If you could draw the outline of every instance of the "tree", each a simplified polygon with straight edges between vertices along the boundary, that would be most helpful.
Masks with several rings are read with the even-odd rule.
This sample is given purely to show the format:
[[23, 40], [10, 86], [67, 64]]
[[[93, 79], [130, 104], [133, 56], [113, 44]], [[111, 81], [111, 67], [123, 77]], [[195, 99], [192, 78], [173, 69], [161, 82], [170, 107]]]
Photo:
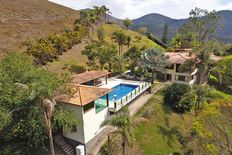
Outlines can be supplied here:
[[195, 114], [198, 114], [198, 112], [201, 108], [202, 107], [201, 105], [207, 101], [210, 101], [209, 93], [211, 90], [209, 86], [205, 85], [194, 85], [191, 90], [192, 91], [190, 91], [183, 96], [182, 101], [195, 99], [195, 104], [194, 106]]
[[134, 72], [134, 70], [137, 65], [138, 62], [141, 55], [141, 52], [139, 48], [135, 46], [133, 46], [124, 54], [126, 55], [124, 55], [127, 60], [128, 65], [129, 63], [130, 69], [132, 72], [133, 74]]
[[168, 26], [167, 22], [165, 22], [163, 30], [162, 38], [162, 42], [165, 44], [169, 43], [168, 42]]
[[232, 56], [228, 56], [226, 57], [225, 57], [217, 64], [215, 68], [213, 68], [212, 73], [215, 76], [219, 79], [222, 79], [220, 80], [219, 81], [221, 86], [225, 91], [228, 90], [230, 91], [228, 92], [232, 92], [232, 89], [230, 88], [232, 85]]
[[215, 34], [216, 30], [219, 26], [219, 18], [221, 18], [217, 15], [216, 11], [209, 12], [209, 11], [202, 9], [196, 7], [195, 9], [191, 10], [190, 15], [190, 17], [187, 23], [182, 26], [179, 31], [181, 34], [185, 34], [189, 32], [193, 33], [193, 34], [196, 38], [196, 39], [199, 43], [203, 43], [208, 41], [209, 37], [211, 37]]
[[46, 39], [40, 39], [36, 40], [31, 40], [24, 42], [25, 47], [26, 45], [26, 49], [25, 53], [27, 53], [29, 55], [33, 56], [33, 57], [35, 60], [36, 64], [43, 65], [45, 65], [48, 61], [52, 61], [58, 55], [55, 48], [53, 46], [51, 42]]
[[132, 21], [128, 18], [127, 17], [124, 21], [123, 19], [123, 23], [127, 30], [128, 30], [131, 25], [132, 25]]
[[113, 56], [112, 62], [113, 60], [114, 69], [115, 71], [120, 73], [121, 74], [122, 74], [124, 69], [124, 65], [126, 60], [124, 56], [125, 55], [118, 55], [114, 57]]
[[[80, 13], [80, 19], [81, 23], [87, 27], [87, 28], [92, 30], [92, 35], [94, 31], [94, 29], [93, 25], [94, 25], [98, 19], [98, 16], [96, 15], [94, 10], [82, 10]], [[88, 35], [90, 38], [89, 32]]]
[[164, 103], [168, 105], [174, 110], [177, 112], [183, 113], [187, 111], [190, 111], [193, 106], [193, 102], [194, 98], [186, 98], [185, 95], [190, 92], [191, 89], [190, 88], [188, 85], [180, 84], [173, 84], [166, 89], [164, 93]]
[[147, 33], [148, 31], [149, 30], [145, 27], [140, 27], [137, 31], [141, 34], [143, 35]]
[[153, 49], [148, 49], [142, 52], [141, 58], [141, 62], [142, 66], [152, 72], [152, 84], [154, 80], [154, 76], [155, 72], [164, 71], [165, 67], [168, 65], [167, 58], [164, 54], [163, 50], [160, 48], [151, 48]]
[[126, 43], [128, 47], [129, 49], [130, 47], [131, 41], [131, 37], [129, 36], [128, 35], [126, 39]]
[[172, 38], [171, 42], [171, 46], [174, 48], [183, 48], [183, 49], [187, 48], [191, 48], [199, 46], [199, 42], [196, 39], [196, 38], [192, 32], [188, 32], [183, 34], [181, 33], [177, 33], [175, 37], [173, 38]]
[[99, 43], [92, 43], [88, 45], [87, 45], [83, 51], [81, 51], [82, 55], [86, 55], [88, 59], [87, 65], [91, 67], [96, 68], [96, 60], [98, 51]]
[[232, 112], [231, 114], [232, 109], [231, 105], [231, 101], [224, 99], [219, 99], [221, 100], [216, 100], [210, 103], [210, 110], [205, 110], [202, 114], [198, 116], [198, 118], [193, 124], [193, 134], [192, 132], [186, 147], [187, 148], [186, 152], [191, 152], [191, 154], [200, 154], [204, 155], [213, 154], [232, 154], [232, 136], [231, 132], [232, 128], [231, 129], [232, 118], [231, 120]]
[[102, 70], [105, 64], [108, 63], [109, 67], [109, 70], [111, 70], [112, 61], [112, 57], [113, 58], [116, 56], [117, 52], [115, 46], [111, 45], [102, 45], [98, 47], [97, 52], [97, 58], [99, 62], [100, 66], [101, 71]]
[[111, 132], [113, 133], [117, 133], [121, 134], [122, 138], [122, 141], [123, 155], [126, 155], [127, 145], [131, 143], [132, 142], [132, 138], [131, 127], [131, 122], [130, 113], [128, 107], [125, 107], [122, 109], [116, 114], [109, 119], [104, 121], [101, 126], [104, 126], [109, 125], [117, 128], [117, 131]]
[[100, 42], [103, 42], [105, 38], [105, 32], [103, 27], [101, 27], [97, 29], [97, 37]]
[[119, 55], [121, 55], [123, 50], [123, 46], [126, 42], [127, 38], [126, 34], [121, 30], [117, 31], [115, 31], [112, 35], [112, 39], [118, 44], [119, 48], [119, 49], [118, 52], [119, 50]]
[[61, 52], [67, 51], [68, 47], [68, 38], [66, 36], [57, 34], [53, 34], [55, 35], [51, 35], [48, 39], [53, 45], [53, 47], [58, 51], [56, 52], [60, 55], [63, 53]]
[[[15, 140], [16, 139], [20, 139], [20, 142], [14, 141], [15, 143], [19, 143], [20, 148], [12, 148], [14, 152], [18, 151], [22, 154], [26, 152], [28, 153], [33, 150], [37, 149], [41, 149], [46, 147], [46, 142], [47, 138], [46, 134], [45, 121], [43, 116], [44, 114], [44, 109], [42, 103], [45, 98], [52, 98], [55, 94], [64, 93], [66, 92], [67, 88], [65, 80], [61, 77], [33, 65], [33, 61], [28, 55], [22, 54], [10, 53], [5, 58], [0, 61], [0, 108], [0, 113], [4, 113], [4, 119], [0, 119], [2, 125], [0, 138], [7, 145], [6, 142]], [[70, 127], [75, 124], [77, 124], [77, 121], [71, 111], [65, 112], [65, 117], [57, 118], [58, 114], [62, 111], [57, 111], [51, 119], [57, 120], [52, 122], [62, 126], [55, 125], [53, 126], [57, 128], [64, 126]], [[0, 151], [5, 151], [2, 148], [7, 148], [7, 146], [3, 146]]]

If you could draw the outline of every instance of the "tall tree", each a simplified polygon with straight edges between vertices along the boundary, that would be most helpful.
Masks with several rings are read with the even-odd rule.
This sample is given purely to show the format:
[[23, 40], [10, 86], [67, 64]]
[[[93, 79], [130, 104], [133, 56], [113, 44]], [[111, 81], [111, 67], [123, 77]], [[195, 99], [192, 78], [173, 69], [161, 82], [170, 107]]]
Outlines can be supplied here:
[[128, 30], [131, 25], [132, 25], [132, 21], [128, 18], [126, 18], [123, 22], [123, 23], [127, 30]]
[[100, 66], [101, 71], [102, 70], [105, 64], [108, 63], [109, 69], [110, 70], [111, 70], [112, 60], [116, 55], [117, 54], [117, 50], [116, 50], [115, 46], [111, 45], [102, 45], [98, 47], [97, 52], [97, 58], [99, 62]]
[[[1, 129], [0, 139], [5, 142], [17, 139], [20, 139], [20, 146], [26, 146], [22, 148], [18, 148], [20, 153], [27, 152], [28, 154], [31, 150], [40, 149], [46, 147], [46, 139], [47, 141], [46, 130], [44, 116], [45, 109], [42, 105], [44, 99], [49, 98], [56, 94], [61, 93], [65, 93], [66, 87], [64, 79], [46, 70], [44, 70], [33, 65], [33, 62], [29, 56], [22, 54], [11, 53], [4, 58], [0, 62], [0, 106], [1, 112], [6, 113], [5, 118], [3, 121], [4, 125]], [[64, 125], [70, 127], [75, 124], [78, 124], [72, 112], [68, 112], [64, 111], [57, 111], [51, 118], [56, 121], [52, 121], [53, 127], [58, 128]], [[66, 113], [61, 117], [57, 118], [60, 113], [58, 112]], [[13, 152], [16, 152], [15, 147]], [[53, 123], [59, 124], [58, 126]]]
[[216, 11], [212, 11], [210, 12], [207, 10], [201, 9], [196, 7], [195, 9], [191, 10], [190, 15], [190, 17], [187, 23], [182, 26], [179, 31], [182, 34], [189, 33], [187, 32], [192, 32], [196, 39], [198, 41], [201, 43], [207, 42], [209, 38], [210, 37], [214, 35], [217, 29], [220, 25], [219, 24], [219, 18], [221, 18], [217, 15]]
[[114, 57], [113, 57], [112, 61], [114, 66], [114, 69], [115, 71], [120, 73], [121, 75], [123, 72], [125, 63], [126, 59], [125, 59], [124, 55], [118, 55]]
[[165, 67], [168, 65], [167, 58], [164, 54], [164, 51], [162, 49], [158, 48], [151, 48], [153, 49], [148, 49], [142, 52], [141, 58], [141, 62], [142, 66], [152, 72], [152, 84], [154, 80], [154, 77], [155, 73], [160, 71], [164, 71]]
[[209, 96], [210, 90], [211, 90], [209, 86], [205, 85], [194, 85], [191, 90], [182, 97], [181, 102], [182, 102], [186, 100], [191, 99], [189, 100], [195, 99], [195, 107], [194, 105], [195, 114], [198, 114], [198, 112], [201, 108], [203, 103], [207, 101], [210, 101], [210, 97]]
[[124, 55], [127, 60], [128, 65], [129, 63], [130, 69], [134, 74], [134, 70], [138, 63], [139, 59], [141, 55], [141, 52], [139, 48], [135, 46], [133, 46], [124, 54], [126, 55]]
[[163, 30], [162, 38], [162, 42], [165, 44], [169, 43], [168, 42], [168, 26], [167, 22], [165, 22]]
[[103, 42], [105, 38], [105, 31], [103, 27], [99, 27], [97, 30], [97, 37], [100, 42]]
[[127, 38], [126, 34], [121, 30], [119, 31], [115, 31], [112, 35], [112, 39], [118, 44], [119, 48], [119, 49], [118, 52], [119, 50], [119, 55], [121, 55], [123, 50], [123, 46], [126, 42]]
[[123, 155], [126, 155], [127, 149], [127, 145], [130, 144], [131, 144], [132, 140], [131, 123], [130, 113], [128, 107], [125, 107], [122, 109], [115, 115], [109, 119], [104, 121], [101, 126], [105, 126], [108, 125], [118, 128], [116, 129], [118, 130], [113, 133], [117, 133], [121, 134], [122, 138], [122, 141]]

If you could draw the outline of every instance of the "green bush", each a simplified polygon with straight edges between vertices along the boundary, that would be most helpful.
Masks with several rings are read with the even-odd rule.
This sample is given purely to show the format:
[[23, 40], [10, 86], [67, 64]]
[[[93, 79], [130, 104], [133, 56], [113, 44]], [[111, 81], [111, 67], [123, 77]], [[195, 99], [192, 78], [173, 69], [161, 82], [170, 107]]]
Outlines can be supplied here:
[[190, 111], [193, 105], [193, 101], [189, 100], [191, 99], [182, 100], [181, 102], [181, 98], [186, 94], [189, 93], [191, 88], [187, 85], [181, 84], [174, 84], [170, 86], [164, 91], [164, 103], [170, 106], [174, 111], [178, 112], [183, 113], [187, 111]]
[[149, 106], [147, 108], [146, 106], [142, 112], [141, 111], [141, 116], [148, 119], [149, 118], [154, 114], [154, 108]]

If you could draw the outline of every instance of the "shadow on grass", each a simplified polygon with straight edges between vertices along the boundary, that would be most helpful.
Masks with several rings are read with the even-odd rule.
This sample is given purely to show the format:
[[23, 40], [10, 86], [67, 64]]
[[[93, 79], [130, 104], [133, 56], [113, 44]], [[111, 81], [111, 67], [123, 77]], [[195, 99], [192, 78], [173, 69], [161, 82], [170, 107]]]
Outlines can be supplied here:
[[172, 114], [173, 112], [173, 111], [169, 105], [168, 107], [168, 105], [163, 103], [162, 106], [162, 108], [165, 114]]
[[157, 126], [158, 128], [163, 137], [166, 137], [167, 139], [167, 143], [169, 147], [173, 148], [172, 143], [173, 142], [175, 141], [175, 137], [178, 133], [179, 135], [179, 131], [177, 127], [175, 127], [169, 128], [158, 125]]
[[85, 67], [82, 66], [72, 65], [67, 69], [72, 73], [74, 73], [78, 74], [82, 73], [86, 71]]

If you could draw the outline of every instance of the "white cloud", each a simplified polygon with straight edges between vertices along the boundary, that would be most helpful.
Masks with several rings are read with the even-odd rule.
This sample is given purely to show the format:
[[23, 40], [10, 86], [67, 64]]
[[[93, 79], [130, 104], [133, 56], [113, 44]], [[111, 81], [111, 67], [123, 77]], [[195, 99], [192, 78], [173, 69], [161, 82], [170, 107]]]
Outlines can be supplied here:
[[151, 13], [158, 13], [174, 18], [184, 18], [188, 17], [188, 15], [191, 9], [195, 8], [196, 6], [204, 9], [213, 10], [232, 10], [232, 0], [50, 0], [50, 1], [78, 10], [88, 8], [90, 8], [95, 5], [106, 5], [111, 11], [115, 17], [122, 18], [128, 17], [132, 19], [137, 18], [146, 14]]

